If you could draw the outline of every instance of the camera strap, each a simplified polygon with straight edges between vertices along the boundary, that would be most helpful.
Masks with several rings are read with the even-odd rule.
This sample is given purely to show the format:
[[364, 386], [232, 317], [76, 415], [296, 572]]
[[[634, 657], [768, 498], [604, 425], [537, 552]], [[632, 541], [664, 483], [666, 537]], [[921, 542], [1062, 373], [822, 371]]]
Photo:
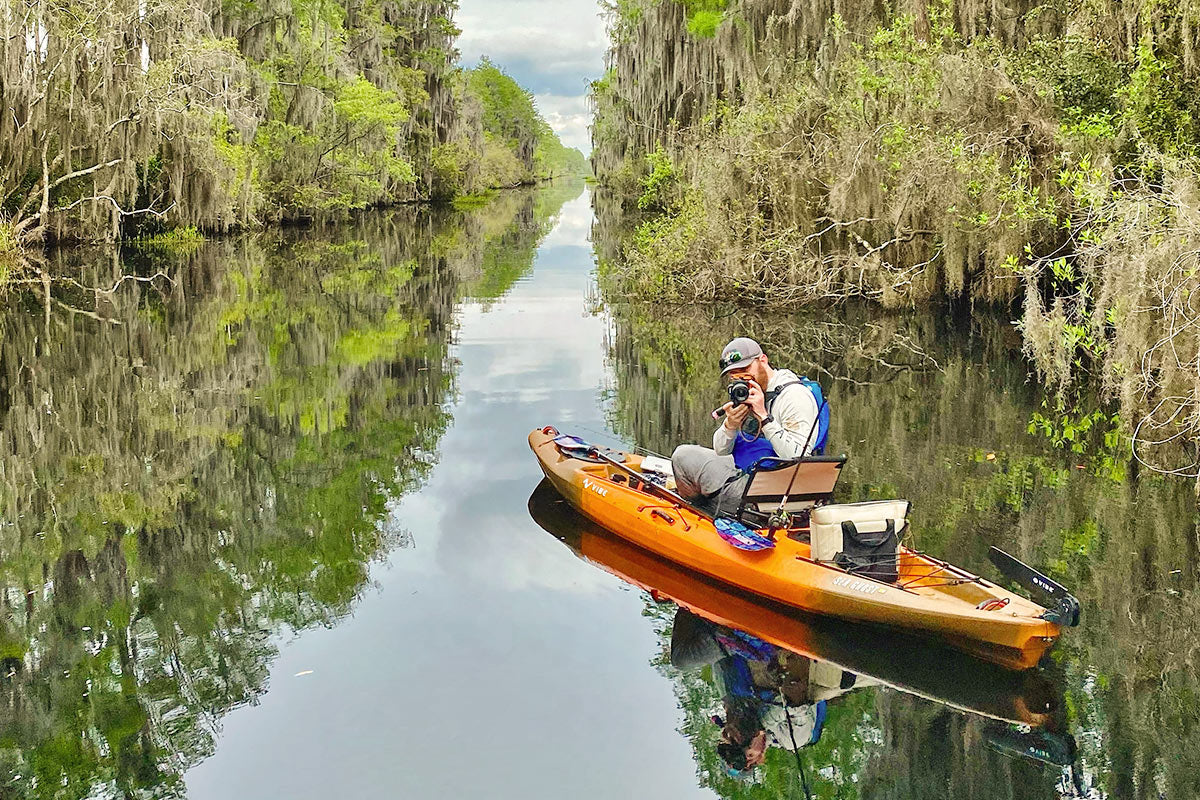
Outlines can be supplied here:
[[767, 412], [770, 413], [775, 401], [782, 392], [786, 389], [796, 385], [803, 385], [803, 381], [796, 380], [787, 382], [779, 386], [774, 389], [764, 393], [764, 399]]

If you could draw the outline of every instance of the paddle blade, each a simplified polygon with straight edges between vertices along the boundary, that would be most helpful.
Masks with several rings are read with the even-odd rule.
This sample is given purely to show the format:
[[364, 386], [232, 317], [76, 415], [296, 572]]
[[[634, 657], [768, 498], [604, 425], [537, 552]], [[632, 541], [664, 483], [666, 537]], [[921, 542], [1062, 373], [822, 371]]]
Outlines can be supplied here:
[[1055, 608], [1048, 610], [1044, 618], [1061, 625], [1078, 626], [1080, 610], [1078, 600], [1062, 585], [1007, 553], [993, 546], [989, 548], [988, 557], [1002, 574], [1029, 589], [1039, 591], [1056, 602]]
[[714, 525], [719, 535], [722, 539], [736, 548], [747, 551], [757, 551], [775, 548], [775, 543], [771, 539], [764, 537], [740, 522], [728, 519], [719, 518], [714, 520]]

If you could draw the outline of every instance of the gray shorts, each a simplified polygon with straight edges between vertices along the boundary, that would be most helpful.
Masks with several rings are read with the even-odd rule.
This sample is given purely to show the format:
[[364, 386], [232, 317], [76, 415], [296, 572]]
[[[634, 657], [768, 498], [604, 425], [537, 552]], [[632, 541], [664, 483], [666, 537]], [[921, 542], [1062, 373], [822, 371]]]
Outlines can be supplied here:
[[732, 514], [737, 510], [749, 477], [738, 470], [731, 455], [719, 456], [712, 449], [696, 445], [679, 445], [673, 453], [671, 460], [678, 493], [686, 499], [693, 501], [700, 507], [716, 515], [723, 513]]

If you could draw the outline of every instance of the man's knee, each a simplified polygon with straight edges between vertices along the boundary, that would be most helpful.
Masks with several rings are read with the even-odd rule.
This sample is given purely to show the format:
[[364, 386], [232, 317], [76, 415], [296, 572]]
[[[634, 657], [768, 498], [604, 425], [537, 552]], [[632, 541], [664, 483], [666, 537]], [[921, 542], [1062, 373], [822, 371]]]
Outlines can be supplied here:
[[677, 476], [681, 472], [687, 472], [696, 462], [694, 451], [699, 446], [688, 444], [681, 444], [675, 448], [671, 456], [673, 471]]
[[703, 451], [709, 449], [695, 444], [679, 444], [672, 453], [672, 461], [681, 457], [685, 458], [689, 455], [698, 451]]
[[677, 447], [672, 454], [672, 470], [675, 478], [678, 491], [685, 497], [693, 497], [702, 493], [699, 484], [699, 477], [704, 466], [714, 455], [710, 449], [695, 444], [684, 444]]

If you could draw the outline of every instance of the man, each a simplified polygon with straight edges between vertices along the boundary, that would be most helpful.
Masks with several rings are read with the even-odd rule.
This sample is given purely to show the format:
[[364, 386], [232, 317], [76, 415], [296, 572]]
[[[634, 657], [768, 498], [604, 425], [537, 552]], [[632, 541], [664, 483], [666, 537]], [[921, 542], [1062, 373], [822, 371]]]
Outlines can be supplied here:
[[[673, 621], [669, 653], [670, 663], [682, 671], [697, 670], [709, 665], [714, 685], [721, 694], [724, 714], [711, 719], [722, 729], [716, 751], [733, 775], [740, 775], [763, 763], [768, 746], [776, 746], [796, 751], [820, 739], [826, 712], [824, 697], [816, 698], [813, 693], [828, 693], [810, 677], [822, 664], [810, 658], [772, 645], [748, 633], [718, 625], [680, 607]], [[836, 677], [841, 681], [843, 672], [835, 667]]]
[[820, 408], [813, 392], [790, 370], [773, 368], [757, 342], [744, 336], [728, 342], [722, 353], [720, 363], [723, 375], [730, 380], [745, 380], [749, 386], [749, 398], [737, 406], [731, 401], [722, 405], [723, 421], [714, 433], [712, 449], [696, 445], [679, 445], [672, 455], [672, 465], [679, 495], [712, 508], [715, 514], [736, 509], [748, 480], [747, 470], [759, 459], [769, 456], [789, 459], [811, 454], [821, 436], [818, 426]]

